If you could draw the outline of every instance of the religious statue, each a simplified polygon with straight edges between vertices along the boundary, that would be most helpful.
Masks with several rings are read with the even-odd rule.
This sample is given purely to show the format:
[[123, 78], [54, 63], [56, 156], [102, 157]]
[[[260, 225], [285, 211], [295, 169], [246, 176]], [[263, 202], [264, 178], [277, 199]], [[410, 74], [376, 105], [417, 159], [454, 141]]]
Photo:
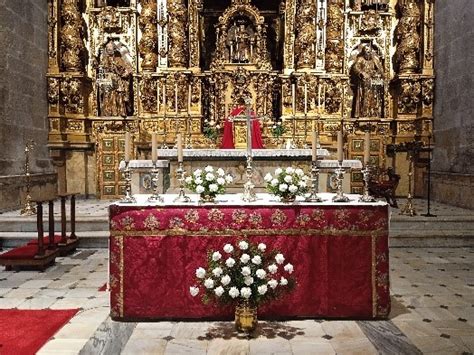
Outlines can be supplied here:
[[351, 68], [351, 78], [354, 96], [353, 107], [353, 117], [379, 117], [381, 113], [383, 93], [383, 68], [379, 58], [370, 44], [364, 44], [356, 58]]
[[133, 70], [131, 63], [127, 61], [119, 50], [117, 44], [110, 40], [105, 46], [105, 50], [102, 54], [98, 68], [98, 77], [100, 113], [101, 116], [119, 116], [126, 117], [132, 110], [131, 82]]
[[229, 58], [232, 63], [248, 63], [252, 62], [252, 60], [254, 49], [255, 35], [253, 29], [249, 26], [244, 24], [237, 20], [229, 29], [227, 36], [227, 45], [229, 48]]

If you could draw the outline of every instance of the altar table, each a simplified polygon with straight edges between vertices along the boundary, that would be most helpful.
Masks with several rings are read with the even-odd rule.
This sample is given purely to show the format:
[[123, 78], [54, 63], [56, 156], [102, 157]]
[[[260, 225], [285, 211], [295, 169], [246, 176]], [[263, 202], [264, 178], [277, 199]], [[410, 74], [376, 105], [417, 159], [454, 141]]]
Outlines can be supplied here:
[[[176, 195], [164, 195], [165, 203], [152, 205], [146, 202], [147, 195], [138, 195], [136, 204], [113, 203], [110, 207], [110, 269], [111, 315], [114, 320], [209, 319], [232, 319], [234, 308], [211, 303], [202, 305], [200, 297], [192, 298], [188, 287], [195, 285], [195, 271], [199, 266], [206, 267], [208, 250], [221, 250], [225, 243], [235, 244], [244, 239], [255, 243], [264, 242], [269, 250], [278, 249], [285, 255], [286, 261], [292, 263], [297, 284], [293, 291], [259, 308], [259, 318], [313, 318], [318, 317], [368, 319], [387, 317], [390, 310], [388, 240], [389, 208], [385, 202], [365, 203], [355, 202], [359, 195], [348, 195], [353, 201], [346, 203], [330, 203], [333, 194], [323, 193], [324, 203], [307, 203], [299, 200], [296, 204], [287, 204], [275, 201], [267, 194], [258, 194], [259, 200], [252, 203], [241, 202], [239, 194], [219, 196], [220, 202], [213, 204], [176, 204], [172, 202]], [[197, 195], [190, 195], [196, 201]]]

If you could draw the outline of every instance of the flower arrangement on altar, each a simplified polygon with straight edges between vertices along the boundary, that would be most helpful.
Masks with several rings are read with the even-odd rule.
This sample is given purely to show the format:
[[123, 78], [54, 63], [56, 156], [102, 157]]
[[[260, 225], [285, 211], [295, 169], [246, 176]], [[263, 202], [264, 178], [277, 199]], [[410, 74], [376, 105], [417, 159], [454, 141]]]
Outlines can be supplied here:
[[276, 122], [272, 125], [271, 130], [272, 136], [276, 138], [280, 138], [285, 132], [286, 131], [281, 121], [277, 122]]
[[212, 251], [208, 253], [208, 268], [199, 267], [195, 273], [197, 282], [200, 286], [190, 286], [190, 293], [194, 298], [202, 292], [202, 299], [204, 303], [214, 300], [224, 304], [229, 303], [236, 305], [236, 328], [243, 331], [250, 331], [255, 328], [257, 320], [257, 306], [293, 289], [296, 283], [292, 275], [294, 268], [292, 264], [286, 263], [284, 255], [276, 250], [268, 252], [267, 247], [263, 242], [256, 245], [241, 240], [236, 247], [230, 244], [225, 244], [222, 251]]
[[305, 195], [308, 191], [308, 187], [307, 185], [309, 178], [300, 168], [287, 167], [286, 169], [278, 168], [275, 170], [274, 175], [269, 173], [265, 175], [264, 179], [266, 183], [266, 189], [272, 194], [279, 197], [283, 202], [293, 202], [296, 198], [296, 196]]
[[203, 169], [198, 169], [193, 172], [192, 175], [185, 178], [185, 184], [188, 189], [199, 194], [202, 202], [213, 202], [216, 196], [225, 192], [227, 185], [233, 182], [232, 176], [228, 174], [221, 168], [215, 170], [212, 166], [208, 166]]

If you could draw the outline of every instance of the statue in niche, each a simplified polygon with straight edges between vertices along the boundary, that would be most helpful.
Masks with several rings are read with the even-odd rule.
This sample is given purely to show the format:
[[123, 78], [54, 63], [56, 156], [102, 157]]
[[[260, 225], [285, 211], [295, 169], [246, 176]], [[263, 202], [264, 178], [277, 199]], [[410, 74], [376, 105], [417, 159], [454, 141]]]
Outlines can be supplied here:
[[106, 44], [97, 67], [98, 72], [97, 77], [97, 82], [99, 90], [98, 96], [100, 112], [100, 116], [120, 116], [125, 117], [131, 114], [133, 110], [131, 86], [131, 82], [133, 71], [133, 67], [130, 60], [126, 57], [127, 49], [121, 44], [110, 41]]
[[383, 67], [377, 54], [370, 44], [363, 44], [359, 54], [357, 56], [350, 70], [351, 80], [354, 96], [352, 116], [356, 118], [363, 117], [380, 117], [382, 110], [383, 88]]
[[251, 26], [246, 19], [237, 19], [228, 30], [227, 39], [227, 45], [229, 49], [229, 56], [230, 62], [235, 63], [249, 63], [253, 62], [253, 59], [255, 47], [255, 32]]

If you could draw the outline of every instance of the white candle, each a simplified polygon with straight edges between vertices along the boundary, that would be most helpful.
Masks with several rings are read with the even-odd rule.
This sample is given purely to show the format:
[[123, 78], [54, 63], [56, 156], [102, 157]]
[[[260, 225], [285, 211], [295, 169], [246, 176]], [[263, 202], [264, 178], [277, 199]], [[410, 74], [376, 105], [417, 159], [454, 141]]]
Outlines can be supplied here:
[[130, 160], [130, 148], [131, 144], [130, 139], [131, 139], [130, 134], [130, 132], [126, 132], [125, 135], [125, 162], [127, 162], [127, 164]]
[[252, 127], [250, 114], [250, 109], [251, 108], [247, 107], [247, 154], [250, 158], [252, 155]]
[[156, 163], [157, 159], [157, 134], [154, 132], [153, 132], [151, 137], [152, 139], [152, 153], [151, 151], [152, 161], [154, 163]]
[[321, 83], [319, 83], [318, 86], [318, 112], [321, 112]]
[[368, 131], [365, 132], [364, 141], [364, 166], [367, 166], [369, 162], [370, 158], [370, 132]]
[[163, 104], [165, 114], [167, 110], [167, 105], [166, 100], [167, 102], [166, 91], [166, 80], [163, 84]]
[[342, 131], [338, 131], [337, 138], [337, 160], [341, 162], [343, 161], [343, 135]]
[[177, 135], [177, 154], [178, 162], [183, 162], [183, 151], [182, 138], [182, 134], [180, 133], [178, 134]]
[[317, 131], [313, 131], [312, 134], [312, 161], [316, 161], [317, 159], [317, 142], [318, 138], [317, 135]]
[[176, 82], [175, 87], [175, 113], [178, 114], [178, 85]]

